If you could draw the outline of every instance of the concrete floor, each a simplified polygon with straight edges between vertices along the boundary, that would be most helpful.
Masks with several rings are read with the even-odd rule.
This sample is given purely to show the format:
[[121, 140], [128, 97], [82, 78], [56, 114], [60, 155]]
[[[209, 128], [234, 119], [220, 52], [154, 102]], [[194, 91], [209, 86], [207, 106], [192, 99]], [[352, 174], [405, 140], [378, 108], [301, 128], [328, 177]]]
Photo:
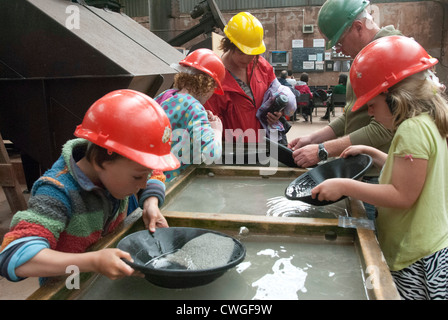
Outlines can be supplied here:
[[[35, 291], [38, 287], [38, 278], [29, 278], [17, 283], [11, 282], [0, 276], [0, 300], [21, 300], [25, 299]], [[328, 124], [328, 121], [323, 121], [319, 118], [324, 115], [325, 109], [318, 109], [317, 116], [313, 115], [313, 123], [303, 121], [303, 118], [300, 117], [298, 121], [292, 123], [292, 127], [288, 134], [288, 139], [290, 140], [299, 136], [306, 135], [320, 129]], [[0, 187], [0, 244], [4, 235], [8, 230], [12, 215], [3, 190]], [[337, 108], [336, 112], [336, 116], [341, 115], [341, 108]], [[26, 186], [22, 184], [22, 189], [26, 191]], [[29, 197], [28, 194], [24, 194], [27, 201]]]

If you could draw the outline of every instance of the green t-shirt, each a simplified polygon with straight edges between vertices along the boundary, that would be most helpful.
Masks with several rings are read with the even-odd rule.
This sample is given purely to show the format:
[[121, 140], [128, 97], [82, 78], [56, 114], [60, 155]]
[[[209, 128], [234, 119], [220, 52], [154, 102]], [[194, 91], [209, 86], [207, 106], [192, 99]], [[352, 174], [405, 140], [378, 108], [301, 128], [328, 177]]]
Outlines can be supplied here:
[[428, 161], [426, 177], [422, 192], [412, 207], [408, 209], [378, 208], [377, 226], [379, 243], [389, 266], [391, 270], [400, 270], [425, 257], [448, 246], [448, 150], [446, 138], [442, 137], [431, 117], [426, 113], [407, 120], [400, 125], [392, 141], [388, 156], [379, 180], [379, 184], [387, 184], [391, 183], [394, 161], [395, 157], [403, 157], [411, 155], [413, 159], [424, 159]]
[[346, 85], [339, 84], [337, 85], [333, 88], [333, 90], [332, 94], [346, 94]]

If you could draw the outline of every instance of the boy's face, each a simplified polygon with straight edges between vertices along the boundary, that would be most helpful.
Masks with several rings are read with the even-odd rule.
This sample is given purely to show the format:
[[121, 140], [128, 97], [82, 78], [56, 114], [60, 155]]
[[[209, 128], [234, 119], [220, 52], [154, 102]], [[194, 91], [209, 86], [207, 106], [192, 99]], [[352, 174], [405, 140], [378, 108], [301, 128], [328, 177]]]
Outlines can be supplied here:
[[104, 187], [117, 199], [123, 199], [131, 195], [136, 193], [141, 189], [145, 188], [148, 177], [151, 174], [152, 170], [126, 158], [121, 158], [121, 157], [113, 161], [107, 161], [103, 163], [103, 168], [97, 167], [97, 173], [100, 180]]

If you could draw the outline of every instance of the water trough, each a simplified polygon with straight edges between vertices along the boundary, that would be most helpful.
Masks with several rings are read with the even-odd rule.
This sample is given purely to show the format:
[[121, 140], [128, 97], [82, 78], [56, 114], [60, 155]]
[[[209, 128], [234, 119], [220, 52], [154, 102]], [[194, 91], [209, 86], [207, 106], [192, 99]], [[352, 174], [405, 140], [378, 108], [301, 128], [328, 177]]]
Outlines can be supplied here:
[[[306, 171], [293, 168], [278, 168], [274, 174], [260, 175], [264, 169], [260, 167], [240, 166], [193, 166], [168, 186], [166, 202], [162, 210], [171, 226], [202, 228], [222, 232], [237, 238], [246, 246], [247, 254], [243, 262], [212, 283], [194, 288], [177, 290], [158, 287], [141, 278], [129, 278], [113, 281], [95, 274], [82, 274], [80, 290], [67, 290], [64, 277], [37, 290], [29, 299], [203, 299], [302, 299], [358, 299], [382, 300], [400, 299], [372, 229], [362, 227], [352, 228], [340, 227], [341, 218], [365, 219], [365, 211], [361, 201], [347, 198], [336, 204], [331, 215], [318, 215], [314, 209], [303, 215], [269, 215], [265, 212], [260, 214], [259, 205], [251, 197], [256, 196], [251, 188], [241, 188], [240, 193], [247, 195], [247, 201], [228, 199], [224, 201], [236, 203], [218, 212], [218, 206], [209, 205], [208, 210], [193, 210], [185, 205], [182, 210], [173, 210], [191, 186], [195, 188], [195, 179], [208, 179], [214, 181], [230, 180], [236, 183], [257, 181], [266, 186], [288, 183]], [[93, 249], [116, 246], [119, 241], [127, 235], [144, 229], [140, 211], [136, 211], [128, 217], [119, 230], [101, 240]], [[269, 285], [273, 283], [290, 283], [289, 287], [281, 291]], [[258, 189], [259, 200], [266, 204], [271, 194], [264, 195]], [[254, 212], [243, 212], [253, 202]], [[199, 192], [205, 200], [211, 197]], [[277, 188], [280, 196], [285, 188]], [[196, 199], [190, 199], [193, 204]]]

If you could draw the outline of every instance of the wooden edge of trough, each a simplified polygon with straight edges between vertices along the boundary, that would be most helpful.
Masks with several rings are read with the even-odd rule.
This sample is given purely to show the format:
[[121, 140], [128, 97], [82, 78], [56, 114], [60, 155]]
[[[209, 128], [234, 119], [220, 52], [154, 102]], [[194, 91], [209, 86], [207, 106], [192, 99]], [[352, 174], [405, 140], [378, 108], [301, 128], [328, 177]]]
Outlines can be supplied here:
[[[400, 300], [401, 298], [398, 292], [388, 266], [381, 250], [374, 231], [369, 229], [357, 228], [357, 235], [356, 239], [361, 253], [363, 267], [365, 279], [364, 279], [367, 292], [370, 299], [381, 300]], [[350, 205], [351, 216], [358, 218], [366, 218], [362, 202], [351, 198]]]
[[[172, 226], [176, 226], [217, 229], [238, 231], [240, 227], [247, 227], [251, 232], [267, 234], [278, 234], [282, 235], [293, 234], [320, 234], [324, 235], [327, 231], [337, 231], [338, 219], [291, 218], [287, 217], [257, 216], [257, 215], [217, 213], [180, 212], [174, 211], [165, 211], [164, 216]], [[350, 230], [342, 230], [343, 234], [354, 235]]]

